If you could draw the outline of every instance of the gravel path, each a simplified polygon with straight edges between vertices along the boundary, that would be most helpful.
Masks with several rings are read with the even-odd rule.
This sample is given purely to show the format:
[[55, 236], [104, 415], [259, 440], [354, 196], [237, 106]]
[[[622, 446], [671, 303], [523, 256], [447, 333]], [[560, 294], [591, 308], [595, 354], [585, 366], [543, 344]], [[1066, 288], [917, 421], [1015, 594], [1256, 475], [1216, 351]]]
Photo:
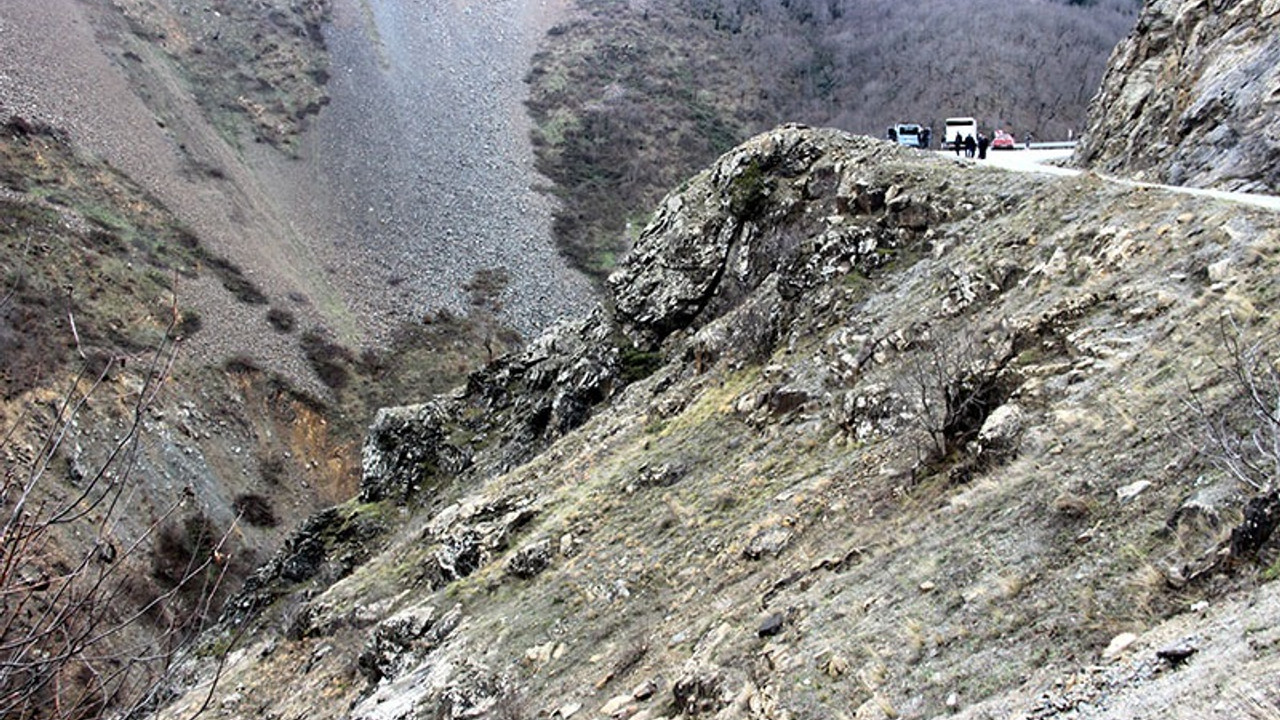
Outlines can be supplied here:
[[330, 102], [304, 140], [301, 160], [282, 163], [264, 157], [276, 188], [296, 211], [292, 221], [324, 257], [338, 284], [348, 290], [357, 315], [384, 321], [418, 317], [436, 307], [466, 309], [462, 286], [477, 269], [502, 267], [512, 274], [511, 290], [506, 297], [508, 320], [528, 335], [557, 319], [584, 310], [594, 298], [588, 282], [562, 261], [551, 242], [551, 202], [531, 188], [543, 180], [534, 172], [523, 80], [536, 44], [559, 12], [562, 0], [488, 0], [474, 3], [451, 0], [336, 0], [334, 21], [325, 35], [333, 60]]

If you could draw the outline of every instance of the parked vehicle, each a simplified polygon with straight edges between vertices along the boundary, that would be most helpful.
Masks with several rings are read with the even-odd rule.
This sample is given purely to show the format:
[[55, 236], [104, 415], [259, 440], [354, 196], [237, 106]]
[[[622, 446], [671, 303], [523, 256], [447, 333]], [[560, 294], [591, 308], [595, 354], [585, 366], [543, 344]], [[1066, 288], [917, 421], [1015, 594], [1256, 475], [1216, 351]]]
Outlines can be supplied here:
[[1016, 143], [1014, 136], [1006, 131], [1000, 130], [995, 130], [991, 145], [991, 149], [1015, 149]]
[[922, 147], [921, 139], [922, 127], [914, 123], [900, 123], [895, 126], [896, 142], [900, 145], [911, 147]]
[[972, 136], [976, 139], [978, 132], [977, 122], [975, 118], [969, 117], [954, 117], [945, 119], [943, 140], [941, 144], [942, 148], [955, 150], [958, 136], [962, 147], [964, 138]]

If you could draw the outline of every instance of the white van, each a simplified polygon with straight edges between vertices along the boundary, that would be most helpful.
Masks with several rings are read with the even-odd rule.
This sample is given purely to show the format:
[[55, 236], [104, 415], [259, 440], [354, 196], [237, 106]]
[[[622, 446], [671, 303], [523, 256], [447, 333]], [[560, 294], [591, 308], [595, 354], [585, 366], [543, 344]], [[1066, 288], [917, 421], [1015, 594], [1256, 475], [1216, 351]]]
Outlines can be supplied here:
[[963, 139], [971, 135], [977, 140], [978, 131], [976, 119], [971, 117], [955, 117], [945, 119], [945, 130], [941, 148], [955, 150], [957, 134], [963, 143]]

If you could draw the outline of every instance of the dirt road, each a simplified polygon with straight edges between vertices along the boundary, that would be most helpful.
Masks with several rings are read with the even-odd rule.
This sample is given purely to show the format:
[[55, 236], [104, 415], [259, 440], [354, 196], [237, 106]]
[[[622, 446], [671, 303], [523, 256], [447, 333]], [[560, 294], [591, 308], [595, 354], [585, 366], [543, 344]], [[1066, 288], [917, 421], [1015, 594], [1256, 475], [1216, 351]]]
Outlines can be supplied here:
[[[1031, 150], [991, 151], [988, 155], [987, 164], [1012, 170], [1066, 176], [1081, 175], [1081, 169], [1054, 164], [1070, 160], [1073, 149], [1033, 149]], [[1280, 210], [1280, 197], [1275, 196], [1156, 184], [1136, 181], [1109, 175], [1098, 175], [1109, 181], [1133, 187], [1157, 189], [1205, 197], [1211, 197], [1273, 210]]]

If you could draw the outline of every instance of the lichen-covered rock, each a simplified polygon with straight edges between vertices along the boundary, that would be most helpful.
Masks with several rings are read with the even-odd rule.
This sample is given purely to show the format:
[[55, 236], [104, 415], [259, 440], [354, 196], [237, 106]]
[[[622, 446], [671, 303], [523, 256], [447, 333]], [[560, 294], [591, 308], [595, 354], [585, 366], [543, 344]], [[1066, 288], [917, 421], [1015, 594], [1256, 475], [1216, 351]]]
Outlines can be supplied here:
[[531, 342], [522, 353], [502, 358], [470, 377], [462, 403], [486, 415], [477, 424], [485, 434], [501, 436], [501, 447], [486, 460], [500, 468], [508, 468], [525, 460], [552, 440], [581, 425], [590, 415], [592, 409], [612, 396], [625, 384], [619, 344], [614, 327], [602, 308], [598, 307], [585, 318], [556, 324]]
[[[347, 575], [361, 562], [378, 549], [377, 539], [386, 531], [380, 519], [350, 505], [325, 509], [312, 515], [290, 534], [275, 555], [251, 574], [240, 589], [223, 607], [222, 621], [234, 625], [248, 620], [300, 584], [311, 583], [325, 586]], [[298, 632], [307, 632], [305, 627]]]
[[1275, 102], [1280, 89], [1280, 4], [1274, 0], [1149, 0], [1131, 36], [1116, 48], [1100, 91], [1093, 103], [1089, 124], [1077, 157], [1083, 165], [1107, 172], [1129, 175], [1145, 180], [1223, 189], [1274, 193], [1280, 190], [1280, 105]]
[[1025, 422], [1025, 414], [1021, 407], [1015, 403], [1007, 403], [996, 408], [987, 418], [980, 429], [977, 437], [982, 453], [1010, 454], [1016, 451]]
[[932, 222], [948, 214], [942, 204], [932, 200], [929, 190], [863, 174], [864, 166], [897, 150], [869, 138], [790, 125], [755, 137], [719, 159], [716, 164], [667, 197], [641, 235], [623, 266], [608, 279], [621, 331], [640, 347], [655, 347], [676, 330], [705, 325], [738, 306], [771, 277], [778, 276], [782, 297], [793, 297], [835, 273], [884, 262], [886, 252], [923, 233]]
[[733, 700], [735, 693], [719, 668], [704, 665], [694, 664], [685, 669], [672, 688], [673, 699], [675, 707], [683, 715], [692, 717], [713, 714], [728, 706]]
[[441, 648], [433, 658], [419, 664], [395, 679], [385, 682], [372, 694], [354, 706], [348, 716], [354, 720], [460, 720], [467, 718], [522, 717], [509, 714], [524, 708], [512, 708], [515, 691], [510, 684], [473, 657], [475, 653], [462, 646], [451, 650]]
[[358, 659], [358, 669], [373, 684], [386, 677], [394, 677], [400, 674], [410, 659], [410, 651], [427, 633], [437, 619], [436, 609], [428, 604], [405, 609], [380, 622], [374, 629]]
[[455, 475], [470, 464], [471, 459], [467, 450], [449, 444], [447, 426], [451, 416], [449, 405], [438, 401], [419, 405], [380, 409], [367, 434], [362, 453], [362, 475], [360, 498], [364, 503], [387, 499], [406, 500], [438, 475]]
[[520, 549], [509, 559], [506, 565], [506, 571], [513, 576], [523, 579], [529, 579], [540, 573], [549, 566], [552, 558], [551, 544], [549, 539], [543, 538]]
[[537, 510], [529, 498], [501, 498], [496, 500], [482, 500], [462, 506], [452, 506], [438, 513], [422, 534], [422, 540], [432, 544], [426, 565], [422, 570], [422, 578], [433, 588], [438, 588], [472, 574], [509, 548], [515, 535], [536, 516]]

